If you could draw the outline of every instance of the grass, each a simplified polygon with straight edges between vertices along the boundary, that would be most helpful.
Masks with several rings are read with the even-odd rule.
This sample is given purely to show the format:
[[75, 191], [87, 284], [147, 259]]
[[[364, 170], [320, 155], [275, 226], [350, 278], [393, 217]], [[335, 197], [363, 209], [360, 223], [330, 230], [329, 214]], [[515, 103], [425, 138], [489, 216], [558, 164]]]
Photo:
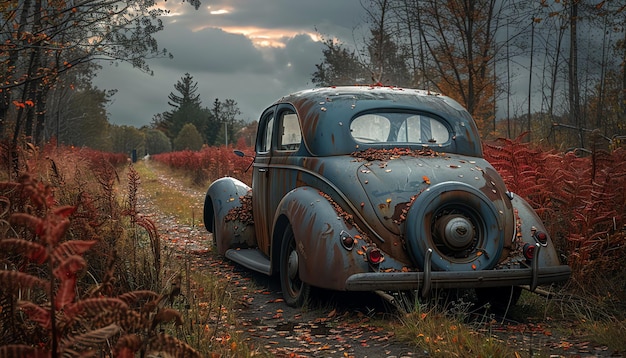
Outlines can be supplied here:
[[[174, 250], [165, 250], [164, 269], [165, 289], [172, 291], [177, 287], [180, 293], [170, 299], [169, 304], [181, 313], [184, 324], [178, 327], [166, 326], [166, 333], [185, 337], [185, 342], [194, 347], [205, 357], [266, 357], [264, 353], [248, 345], [245, 339], [236, 328], [236, 316], [235, 311], [239, 301], [231, 296], [235, 289], [226, 278], [203, 267], [201, 262], [207, 258], [199, 258], [193, 254], [178, 252]], [[192, 188], [190, 180], [181, 174], [171, 173], [170, 169], [163, 169], [159, 163], [148, 163], [142, 162], [135, 163], [134, 167], [141, 179], [139, 195], [149, 200], [164, 215], [175, 218], [179, 224], [196, 227], [202, 226], [202, 202], [193, 192], [201, 192], [199, 188]], [[165, 173], [174, 179], [171, 183], [159, 179], [160, 173]], [[175, 183], [183, 183], [186, 187], [177, 187]]]
[[[159, 163], [150, 163], [149, 167], [145, 162], [141, 161], [135, 164], [135, 169], [139, 174], [142, 180], [139, 191], [139, 195], [143, 196], [153, 202], [156, 207], [163, 213], [171, 217], [175, 217], [180, 224], [186, 225], [194, 227], [202, 226], [203, 222], [202, 216], [203, 208], [203, 198], [198, 198], [191, 195], [181, 195], [181, 189], [167, 185], [159, 179], [155, 170], [151, 169], [151, 166], [159, 166]], [[186, 178], [179, 174], [171, 174], [176, 183], [190, 184], [186, 187], [200, 191], [200, 188], [193, 188]]]

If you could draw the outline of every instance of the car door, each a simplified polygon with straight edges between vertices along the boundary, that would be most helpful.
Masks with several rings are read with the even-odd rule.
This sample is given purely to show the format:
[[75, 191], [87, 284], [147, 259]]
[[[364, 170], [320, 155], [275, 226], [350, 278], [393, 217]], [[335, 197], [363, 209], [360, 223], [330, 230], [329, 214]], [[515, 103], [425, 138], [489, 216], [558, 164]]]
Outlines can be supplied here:
[[253, 166], [252, 183], [252, 200], [253, 212], [257, 241], [259, 249], [269, 257], [270, 247], [270, 237], [271, 223], [274, 213], [269, 211], [269, 204], [270, 186], [269, 181], [270, 165], [272, 150], [274, 143], [273, 137], [275, 124], [275, 108], [273, 107], [266, 110], [261, 117], [258, 128], [258, 132], [255, 147], [256, 154]]

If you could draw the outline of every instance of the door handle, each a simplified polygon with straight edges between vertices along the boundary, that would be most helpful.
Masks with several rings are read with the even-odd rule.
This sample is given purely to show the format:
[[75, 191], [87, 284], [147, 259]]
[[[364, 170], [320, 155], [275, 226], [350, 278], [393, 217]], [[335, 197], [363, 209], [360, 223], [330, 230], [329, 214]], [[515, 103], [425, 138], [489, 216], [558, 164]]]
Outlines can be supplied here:
[[268, 172], [268, 169], [266, 168], [259, 168], [258, 171], [261, 172]]

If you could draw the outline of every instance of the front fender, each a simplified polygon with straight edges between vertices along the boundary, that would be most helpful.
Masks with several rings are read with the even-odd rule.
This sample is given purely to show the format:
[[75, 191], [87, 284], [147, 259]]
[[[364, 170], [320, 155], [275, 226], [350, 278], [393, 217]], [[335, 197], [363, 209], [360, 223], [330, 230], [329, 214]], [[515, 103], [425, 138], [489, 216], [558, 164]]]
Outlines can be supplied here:
[[549, 266], [556, 266], [561, 264], [555, 247], [554, 246], [550, 236], [547, 232], [542, 221], [531, 206], [523, 199], [517, 195], [513, 195], [512, 202], [516, 215], [517, 222], [518, 238], [521, 234], [522, 245], [526, 243], [534, 245], [538, 242], [533, 237], [534, 229], [538, 232], [542, 232], [547, 235], [547, 239], [546, 243], [541, 245], [542, 247], [538, 258], [540, 267]]
[[[385, 260], [377, 267], [371, 267], [365, 258], [365, 252], [368, 247], [376, 245], [361, 233], [355, 225], [349, 223], [337, 210], [338, 206], [316, 189], [308, 187], [299, 187], [286, 194], [279, 204], [275, 217], [274, 231], [280, 231], [280, 223], [287, 220], [292, 227], [298, 251], [300, 279], [304, 282], [316, 287], [337, 290], [345, 290], [347, 278], [356, 273], [363, 273], [386, 269], [394, 270], [402, 270], [402, 264], [392, 259], [387, 254]], [[352, 248], [346, 248], [342, 243], [342, 236], [348, 235], [357, 241]], [[274, 238], [283, 237], [279, 233], [275, 233]], [[280, 246], [279, 242], [273, 244]]]
[[[243, 248], [256, 247], [256, 242], [253, 225], [247, 218], [251, 218], [252, 211], [252, 207], [244, 207], [242, 200], [247, 196], [251, 195], [251, 188], [244, 183], [232, 177], [224, 177], [213, 182], [209, 187], [205, 196], [204, 213], [205, 226], [209, 231], [213, 233], [218, 253], [223, 255], [228, 249], [237, 248]], [[245, 211], [249, 211], [249, 215], [245, 215]]]

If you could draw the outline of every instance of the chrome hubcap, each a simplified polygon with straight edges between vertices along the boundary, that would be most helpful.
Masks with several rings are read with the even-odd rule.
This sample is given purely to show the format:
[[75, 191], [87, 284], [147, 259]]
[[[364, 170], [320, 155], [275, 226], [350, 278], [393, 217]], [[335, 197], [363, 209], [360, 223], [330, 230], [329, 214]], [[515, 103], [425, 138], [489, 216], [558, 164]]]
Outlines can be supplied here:
[[474, 240], [475, 232], [474, 228], [469, 218], [461, 215], [447, 215], [440, 218], [437, 222], [435, 228], [439, 235], [438, 235], [446, 246], [452, 250], [457, 251], [464, 250], [471, 246]]
[[287, 265], [287, 270], [289, 278], [292, 280], [296, 279], [298, 274], [298, 267], [299, 261], [297, 252], [294, 249], [289, 255]]

